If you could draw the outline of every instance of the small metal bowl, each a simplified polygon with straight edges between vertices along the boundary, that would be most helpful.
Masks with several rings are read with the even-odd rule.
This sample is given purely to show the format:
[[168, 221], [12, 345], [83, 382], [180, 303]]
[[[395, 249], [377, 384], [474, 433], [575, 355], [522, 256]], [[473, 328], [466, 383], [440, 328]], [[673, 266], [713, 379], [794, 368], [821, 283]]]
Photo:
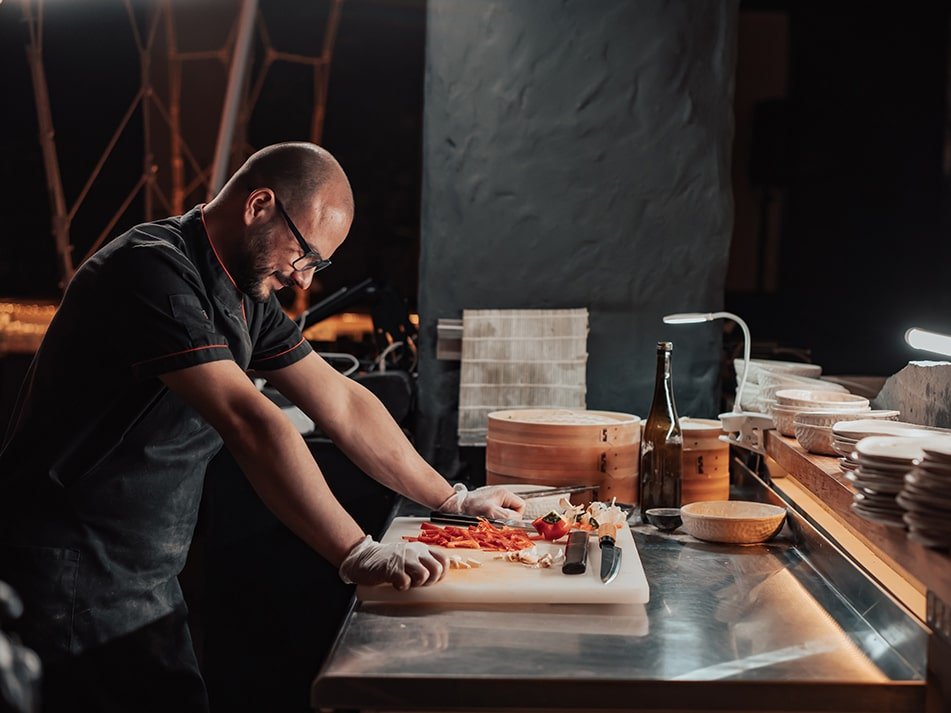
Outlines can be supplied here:
[[647, 521], [659, 530], [666, 531], [671, 531], [679, 527], [682, 523], [680, 508], [653, 508], [647, 510], [645, 514]]

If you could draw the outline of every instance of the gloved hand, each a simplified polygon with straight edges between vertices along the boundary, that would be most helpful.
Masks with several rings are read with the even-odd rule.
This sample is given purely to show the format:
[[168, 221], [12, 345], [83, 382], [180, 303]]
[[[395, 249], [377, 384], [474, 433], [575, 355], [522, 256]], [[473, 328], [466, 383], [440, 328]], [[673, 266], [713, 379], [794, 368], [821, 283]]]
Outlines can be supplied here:
[[417, 542], [401, 542], [386, 544], [376, 543], [368, 534], [345, 557], [339, 569], [339, 575], [345, 583], [352, 584], [373, 585], [387, 583], [392, 584], [395, 589], [402, 591], [412, 587], [438, 582], [449, 569], [448, 561], [445, 555], [430, 549], [424, 544]]
[[525, 501], [502, 486], [485, 486], [469, 492], [463, 484], [455, 484], [453, 495], [440, 505], [439, 510], [445, 512], [475, 515], [493, 519], [520, 519], [525, 507]]

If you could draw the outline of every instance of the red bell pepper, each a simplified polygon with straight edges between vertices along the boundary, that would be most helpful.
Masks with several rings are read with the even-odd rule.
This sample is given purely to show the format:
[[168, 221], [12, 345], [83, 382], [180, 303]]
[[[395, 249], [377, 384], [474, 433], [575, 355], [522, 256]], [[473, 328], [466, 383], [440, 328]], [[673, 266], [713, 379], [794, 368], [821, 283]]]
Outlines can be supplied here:
[[570, 524], [561, 513], [554, 510], [534, 520], [532, 524], [536, 530], [545, 540], [554, 541], [567, 534], [571, 528]]

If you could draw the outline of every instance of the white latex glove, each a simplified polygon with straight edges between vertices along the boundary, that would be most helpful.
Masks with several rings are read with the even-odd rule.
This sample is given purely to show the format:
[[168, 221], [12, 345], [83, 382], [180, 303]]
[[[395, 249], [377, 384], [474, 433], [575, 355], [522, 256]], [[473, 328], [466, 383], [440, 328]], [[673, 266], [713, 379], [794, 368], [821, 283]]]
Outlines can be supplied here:
[[455, 492], [439, 508], [442, 512], [458, 513], [481, 516], [492, 519], [520, 519], [525, 507], [525, 501], [502, 486], [485, 486], [469, 492], [463, 484], [457, 484], [453, 487]]
[[435, 583], [441, 579], [449, 569], [447, 557], [419, 542], [401, 542], [386, 544], [377, 543], [368, 535], [346, 555], [339, 569], [339, 574], [344, 583], [353, 584], [372, 585], [390, 583], [396, 589], [402, 591], [412, 587]]

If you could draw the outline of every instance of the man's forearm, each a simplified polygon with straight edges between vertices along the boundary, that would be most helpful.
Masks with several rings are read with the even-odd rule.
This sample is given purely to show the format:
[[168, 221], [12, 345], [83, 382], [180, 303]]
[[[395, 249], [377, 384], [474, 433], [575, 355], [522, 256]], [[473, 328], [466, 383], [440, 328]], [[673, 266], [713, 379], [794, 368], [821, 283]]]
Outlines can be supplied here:
[[364, 537], [364, 532], [338, 502], [331, 491], [302, 438], [285, 418], [268, 419], [248, 430], [239, 438], [226, 439], [226, 443], [260, 498], [282, 522], [335, 566], [339, 565], [351, 548]]
[[347, 400], [348, 417], [325, 429], [337, 445], [366, 473], [391, 489], [428, 507], [435, 508], [452, 495], [453, 490], [446, 480], [421, 457], [381, 402], [369, 391], [355, 382], [350, 382]]

